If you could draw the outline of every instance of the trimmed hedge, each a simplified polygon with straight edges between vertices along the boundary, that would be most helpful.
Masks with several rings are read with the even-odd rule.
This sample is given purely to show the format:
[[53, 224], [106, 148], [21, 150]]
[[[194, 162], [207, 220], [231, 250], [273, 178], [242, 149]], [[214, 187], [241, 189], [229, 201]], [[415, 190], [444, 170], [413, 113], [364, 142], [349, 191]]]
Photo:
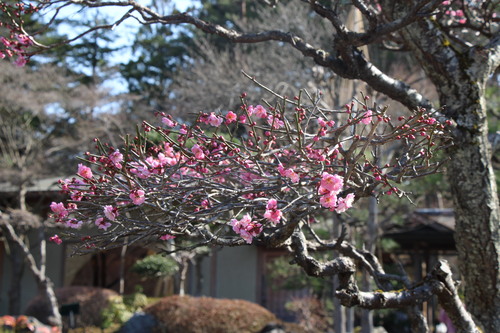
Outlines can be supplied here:
[[[72, 286], [59, 288], [55, 290], [56, 297], [60, 306], [66, 304], [79, 303], [80, 307], [79, 313], [76, 317], [77, 321], [76, 323], [77, 327], [88, 326], [101, 326], [102, 322], [102, 311], [108, 307], [110, 298], [119, 295], [114, 291], [109, 289], [85, 286]], [[25, 311], [26, 315], [35, 317], [43, 323], [48, 323], [48, 314], [46, 310], [48, 306], [48, 301], [41, 296], [38, 296], [30, 301]]]
[[162, 299], [156, 303], [144, 309], [145, 313], [152, 314], [161, 325], [155, 329], [158, 332], [173, 333], [259, 333], [268, 323], [278, 323], [280, 322], [274, 314], [257, 304], [242, 300], [219, 299], [204, 297], [199, 297], [183, 296], [174, 295]]

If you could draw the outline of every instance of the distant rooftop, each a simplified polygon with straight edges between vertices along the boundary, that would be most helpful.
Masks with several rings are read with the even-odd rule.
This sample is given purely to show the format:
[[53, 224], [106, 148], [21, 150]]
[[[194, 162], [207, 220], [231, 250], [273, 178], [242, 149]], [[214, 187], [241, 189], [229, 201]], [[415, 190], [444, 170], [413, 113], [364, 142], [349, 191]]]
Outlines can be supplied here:
[[[58, 180], [65, 177], [51, 177], [37, 180], [33, 180], [28, 187], [28, 192], [37, 192], [56, 191], [60, 191], [60, 188], [58, 184]], [[18, 187], [10, 182], [2, 182], [0, 185], [0, 193], [10, 193], [18, 191]]]
[[407, 217], [404, 224], [400, 225], [394, 225], [386, 230], [383, 236], [385, 238], [390, 238], [399, 243], [402, 249], [440, 250], [455, 250], [455, 242], [453, 237], [455, 226], [455, 222], [453, 209], [433, 209], [420, 209], [416, 210]]

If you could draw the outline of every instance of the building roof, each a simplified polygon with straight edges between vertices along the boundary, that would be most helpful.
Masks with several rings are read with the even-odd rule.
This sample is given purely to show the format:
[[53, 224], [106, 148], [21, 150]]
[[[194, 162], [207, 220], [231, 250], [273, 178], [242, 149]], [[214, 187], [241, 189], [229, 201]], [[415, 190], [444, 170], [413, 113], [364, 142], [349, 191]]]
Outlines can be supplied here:
[[395, 225], [385, 231], [383, 237], [392, 239], [398, 243], [401, 249], [406, 250], [441, 251], [451, 251], [455, 250], [454, 232], [455, 224], [454, 214], [452, 209], [420, 209], [410, 214], [403, 225]]

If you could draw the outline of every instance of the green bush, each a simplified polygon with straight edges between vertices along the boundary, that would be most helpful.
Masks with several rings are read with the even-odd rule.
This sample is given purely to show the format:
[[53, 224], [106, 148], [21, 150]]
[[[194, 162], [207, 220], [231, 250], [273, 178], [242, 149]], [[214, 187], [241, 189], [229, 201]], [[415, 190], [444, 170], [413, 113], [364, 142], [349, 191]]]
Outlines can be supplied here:
[[148, 305], [148, 300], [147, 296], [138, 291], [132, 294], [124, 296], [116, 296], [112, 297], [109, 301], [109, 305], [103, 310], [101, 314], [102, 321], [101, 328], [108, 328], [115, 324], [120, 326], [126, 322], [132, 317], [134, 313], [141, 310]]
[[146, 257], [136, 262], [132, 267], [132, 271], [144, 277], [161, 277], [174, 275], [178, 270], [178, 266], [174, 259], [170, 257], [159, 254], [155, 254]]
[[127, 306], [124, 302], [123, 297], [119, 296], [113, 296], [109, 301], [108, 307], [103, 310], [101, 314], [102, 321], [101, 328], [107, 328], [114, 324], [122, 324], [129, 320], [132, 317], [133, 313]]

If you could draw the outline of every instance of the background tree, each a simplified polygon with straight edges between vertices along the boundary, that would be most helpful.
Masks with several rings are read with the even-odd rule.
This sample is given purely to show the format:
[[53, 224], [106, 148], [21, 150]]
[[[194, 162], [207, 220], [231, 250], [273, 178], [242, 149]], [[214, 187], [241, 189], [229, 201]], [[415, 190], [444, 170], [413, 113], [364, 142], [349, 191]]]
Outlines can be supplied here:
[[71, 157], [84, 153], [90, 146], [93, 135], [98, 136], [107, 134], [100, 119], [81, 116], [87, 100], [93, 96], [92, 89], [84, 85], [75, 90], [76, 76], [68, 76], [65, 69], [49, 65], [33, 64], [33, 67], [15, 68], [8, 62], [0, 61], [2, 74], [0, 91], [4, 97], [0, 104], [0, 181], [16, 188], [17, 195], [13, 202], [2, 202], [1, 228], [11, 266], [9, 297], [9, 314], [21, 314], [21, 282], [25, 267], [29, 268], [37, 283], [41, 294], [47, 295], [50, 302], [53, 320], [50, 324], [61, 325], [61, 320], [53, 292], [52, 283], [46, 274], [45, 239], [46, 223], [42, 222], [45, 217], [39, 216], [40, 208], [29, 204], [26, 199], [29, 187], [35, 182], [46, 178], [71, 174]]

